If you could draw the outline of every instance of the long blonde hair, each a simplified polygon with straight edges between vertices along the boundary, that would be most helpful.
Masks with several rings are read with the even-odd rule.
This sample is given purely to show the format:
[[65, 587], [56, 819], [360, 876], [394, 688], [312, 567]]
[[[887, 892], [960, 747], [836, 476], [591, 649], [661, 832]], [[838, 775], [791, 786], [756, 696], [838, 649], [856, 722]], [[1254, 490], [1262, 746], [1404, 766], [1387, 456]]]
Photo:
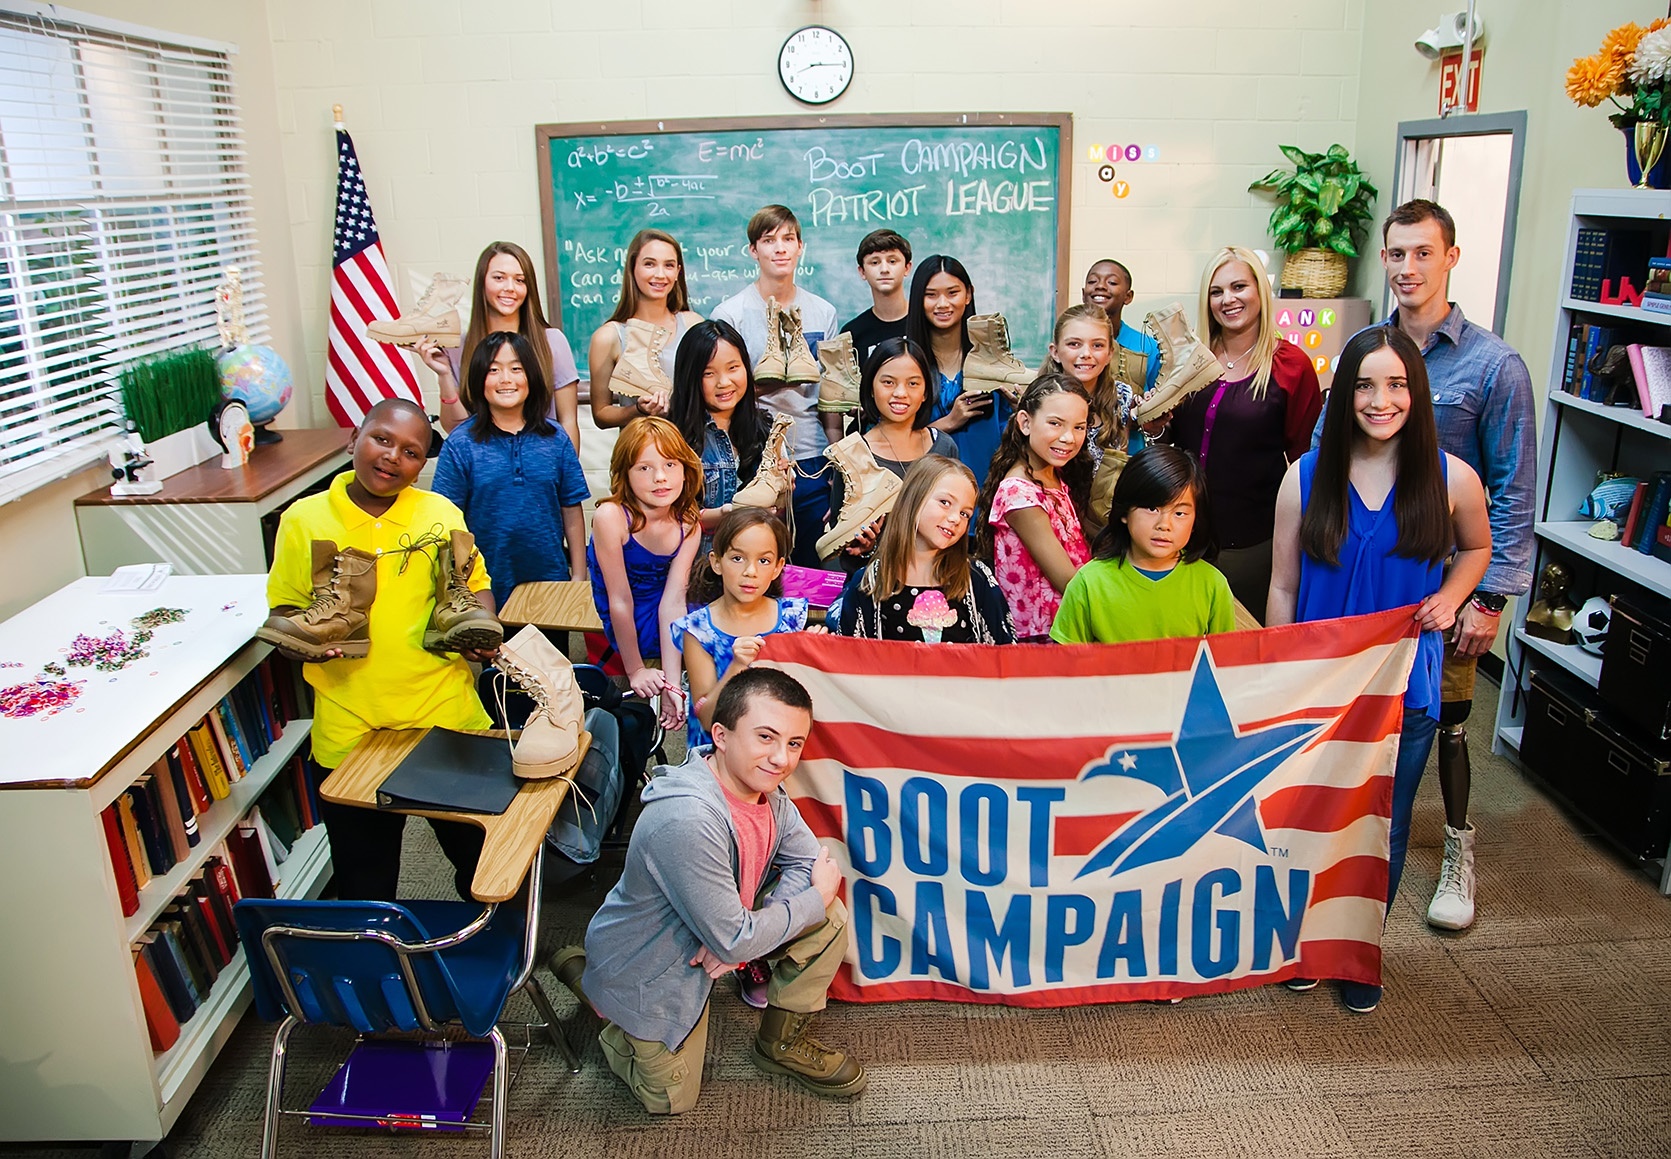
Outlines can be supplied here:
[[1270, 380], [1275, 354], [1282, 338], [1275, 322], [1274, 297], [1270, 288], [1270, 279], [1264, 264], [1254, 252], [1239, 246], [1227, 246], [1214, 255], [1205, 268], [1201, 281], [1199, 305], [1199, 332], [1210, 345], [1222, 351], [1222, 328], [1210, 311], [1210, 292], [1212, 280], [1223, 266], [1231, 262], [1241, 262], [1248, 266], [1258, 287], [1259, 317], [1259, 334], [1252, 350], [1254, 372], [1251, 393], [1253, 398], [1262, 400]]
[[[1096, 428], [1096, 442], [1104, 449], [1123, 449], [1127, 443], [1127, 434], [1120, 408], [1116, 383], [1114, 349], [1118, 342], [1118, 335], [1111, 318], [1103, 308], [1093, 303], [1084, 303], [1069, 307], [1059, 315], [1052, 333], [1052, 344], [1059, 344], [1068, 322], [1084, 319], [1108, 328], [1111, 357], [1093, 385], [1089, 388], [1091, 424]], [[1047, 352], [1039, 372], [1039, 377], [1056, 374], [1069, 377], [1063, 365]], [[1130, 383], [1131, 387], [1140, 395], [1144, 383]]]
[[[928, 454], [914, 462], [906, 472], [901, 491], [879, 537], [871, 573], [865, 577], [862, 586], [878, 604], [903, 590], [915, 542], [918, 515], [942, 477], [948, 474], [961, 474], [978, 493], [978, 485], [971, 470], [958, 460], [935, 454]], [[961, 535], [958, 541], [936, 555], [934, 570], [936, 583], [948, 601], [960, 600], [969, 590], [971, 574], [969, 536]]]
[[[519, 263], [525, 280], [526, 296], [518, 312], [516, 329], [532, 348], [541, 373], [553, 392], [567, 384], [554, 382], [547, 321], [540, 303], [536, 269], [530, 255], [518, 244], [497, 240], [485, 247], [478, 259], [471, 292], [471, 317], [461, 344], [461, 367], [469, 367], [474, 348], [489, 333], [485, 281], [491, 260], [502, 253], [511, 256]], [[471, 400], [465, 396], [466, 406], [471, 405]]]

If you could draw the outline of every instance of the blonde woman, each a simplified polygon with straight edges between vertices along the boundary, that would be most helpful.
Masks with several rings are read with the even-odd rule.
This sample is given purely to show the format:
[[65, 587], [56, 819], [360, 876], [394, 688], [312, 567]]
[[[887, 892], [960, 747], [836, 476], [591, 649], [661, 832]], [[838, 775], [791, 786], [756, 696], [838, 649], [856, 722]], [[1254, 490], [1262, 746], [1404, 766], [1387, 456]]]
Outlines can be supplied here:
[[1173, 414], [1169, 441], [1197, 455], [1206, 474], [1211, 528], [1219, 553], [1215, 563], [1228, 579], [1235, 598], [1256, 615], [1264, 614], [1270, 583], [1276, 499], [1288, 467], [1309, 449], [1311, 433], [1323, 406], [1319, 382], [1309, 357], [1298, 347], [1284, 341], [1274, 322], [1275, 311], [1268, 275], [1256, 253], [1234, 245], [1217, 252], [1204, 269], [1200, 295], [1200, 331], [1227, 372], [1221, 380], [1189, 397]]

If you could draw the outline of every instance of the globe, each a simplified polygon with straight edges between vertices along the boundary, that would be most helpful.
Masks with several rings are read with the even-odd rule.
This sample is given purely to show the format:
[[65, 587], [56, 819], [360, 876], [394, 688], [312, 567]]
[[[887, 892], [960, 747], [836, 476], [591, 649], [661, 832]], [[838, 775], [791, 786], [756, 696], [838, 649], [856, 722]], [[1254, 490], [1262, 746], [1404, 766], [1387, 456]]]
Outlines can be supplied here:
[[234, 347], [218, 355], [217, 361], [224, 397], [240, 399], [247, 407], [251, 422], [258, 425], [271, 421], [289, 402], [293, 393], [293, 379], [290, 369], [273, 349], [259, 345], [247, 344]]

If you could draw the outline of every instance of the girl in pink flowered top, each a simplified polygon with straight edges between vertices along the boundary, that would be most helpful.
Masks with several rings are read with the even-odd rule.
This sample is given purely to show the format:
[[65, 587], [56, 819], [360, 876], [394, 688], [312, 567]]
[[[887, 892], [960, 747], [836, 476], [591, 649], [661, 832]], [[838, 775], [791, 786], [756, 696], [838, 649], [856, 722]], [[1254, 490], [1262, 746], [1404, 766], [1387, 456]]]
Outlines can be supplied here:
[[1035, 381], [1023, 395], [1007, 425], [979, 499], [980, 524], [977, 554], [991, 562], [999, 586], [1009, 603], [1018, 641], [1045, 641], [1067, 583], [1091, 555], [1081, 525], [1094, 466], [1085, 441], [1091, 401], [1083, 387], [1065, 374], [1046, 374]]

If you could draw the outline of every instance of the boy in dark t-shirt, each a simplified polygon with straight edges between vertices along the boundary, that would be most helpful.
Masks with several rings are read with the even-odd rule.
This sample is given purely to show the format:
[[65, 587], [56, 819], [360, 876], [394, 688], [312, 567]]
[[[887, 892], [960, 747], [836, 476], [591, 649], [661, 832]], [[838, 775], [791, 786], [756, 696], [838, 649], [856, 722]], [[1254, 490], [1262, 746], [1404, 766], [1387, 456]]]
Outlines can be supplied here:
[[893, 230], [881, 229], [870, 233], [861, 240], [857, 253], [858, 274], [869, 285], [874, 305], [846, 323], [841, 330], [853, 335], [855, 357], [861, 368], [874, 347], [889, 338], [905, 336], [907, 307], [906, 288], [911, 270], [911, 246], [905, 238]]

